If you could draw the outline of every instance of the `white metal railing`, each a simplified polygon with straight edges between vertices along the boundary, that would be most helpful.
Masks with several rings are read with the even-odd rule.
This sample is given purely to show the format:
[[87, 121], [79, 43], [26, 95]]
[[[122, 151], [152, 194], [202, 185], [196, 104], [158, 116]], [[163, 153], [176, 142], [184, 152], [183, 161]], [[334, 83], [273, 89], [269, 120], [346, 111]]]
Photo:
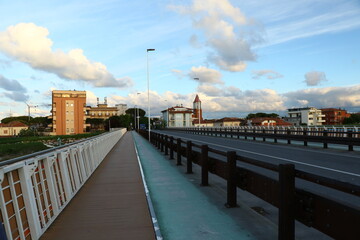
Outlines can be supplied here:
[[63, 148], [59, 149], [14, 163], [0, 167], [0, 224], [0, 239], [4, 239], [5, 235], [7, 239], [39, 239], [41, 236], [75, 195], [113, 147], [124, 134], [127, 129], [122, 129]]
[[348, 137], [348, 132], [351, 132], [353, 138], [360, 138], [360, 126], [298, 126], [300, 127], [294, 126], [285, 127], [283, 126], [232, 126], [212, 127], [206, 126], [208, 127], [201, 126], [200, 128], [197, 126], [193, 126], [191, 127], [185, 127], [191, 129], [225, 129], [229, 130], [230, 129], [244, 131], [250, 131], [261, 132], [265, 129], [266, 133], [274, 134], [276, 129], [278, 133], [283, 131], [290, 130], [292, 135], [301, 135], [303, 130], [309, 131], [308, 135], [317, 136], [322, 136], [324, 130], [329, 132], [327, 136], [342, 137]]

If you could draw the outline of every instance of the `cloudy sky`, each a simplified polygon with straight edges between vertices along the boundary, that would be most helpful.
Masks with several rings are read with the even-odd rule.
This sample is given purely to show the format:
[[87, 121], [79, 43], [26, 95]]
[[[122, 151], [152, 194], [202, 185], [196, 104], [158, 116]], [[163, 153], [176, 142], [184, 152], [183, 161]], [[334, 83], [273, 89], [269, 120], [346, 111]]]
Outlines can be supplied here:
[[97, 96], [102, 100], [107, 96], [109, 105], [125, 102], [130, 107], [137, 105], [147, 110], [147, 48], [153, 48], [157, 50], [148, 54], [150, 74], [150, 102], [153, 115], [160, 115], [160, 111], [169, 106], [180, 104], [191, 107], [196, 94], [200, 96], [205, 117], [243, 116], [250, 112], [284, 112], [287, 108], [310, 106], [319, 107], [338, 107], [360, 112], [360, 2], [356, 0], [303, 0], [299, 1], [271, 0], [256, 0], [252, 1], [234, 0], [92, 0], [88, 1], [74, 0], [49, 1], [39, 0], [25, 1], [0, 1], [0, 119], [10, 116], [27, 115], [27, 104], [38, 107], [31, 108], [32, 117], [50, 115], [51, 91], [55, 89], [62, 90], [87, 90], [87, 104], [95, 106]]

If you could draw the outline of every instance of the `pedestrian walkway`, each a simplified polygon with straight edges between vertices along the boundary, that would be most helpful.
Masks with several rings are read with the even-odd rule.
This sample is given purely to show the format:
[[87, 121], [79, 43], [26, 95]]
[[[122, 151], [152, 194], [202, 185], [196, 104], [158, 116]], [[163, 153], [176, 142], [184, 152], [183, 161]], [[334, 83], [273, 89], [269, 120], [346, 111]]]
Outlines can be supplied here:
[[134, 145], [132, 134], [128, 132], [119, 141], [91, 177], [40, 239], [44, 240], [49, 239], [53, 240], [76, 239], [96, 240], [105, 239], [127, 239], [138, 240], [156, 239], [151, 217], [149, 211]]
[[199, 169], [194, 166], [194, 170], [195, 174], [184, 174], [185, 170], [184, 167], [177, 167], [174, 160], [170, 160], [161, 153], [146, 140], [133, 131], [133, 134], [147, 184], [158, 221], [161, 233], [164, 239], [177, 240], [206, 240], [225, 240], [266, 239], [277, 239], [276, 227], [247, 207], [239, 203], [240, 207], [229, 209], [224, 206], [226, 199], [226, 193], [218, 187], [216, 181], [224, 181], [217, 179], [214, 175], [210, 179], [210, 187], [202, 187], [198, 178], [199, 174]]

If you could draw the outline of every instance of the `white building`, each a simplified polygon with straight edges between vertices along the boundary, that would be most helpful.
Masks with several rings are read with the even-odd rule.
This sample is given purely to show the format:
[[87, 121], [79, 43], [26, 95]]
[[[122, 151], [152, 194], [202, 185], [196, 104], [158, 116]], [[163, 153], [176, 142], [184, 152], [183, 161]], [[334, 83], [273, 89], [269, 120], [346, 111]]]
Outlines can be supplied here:
[[126, 113], [127, 108], [127, 104], [116, 104], [115, 106], [117, 109], [117, 114], [118, 116], [123, 115], [127, 114]]
[[162, 111], [163, 117], [164, 121], [165, 120], [167, 128], [168, 127], [188, 127], [192, 126], [192, 116], [194, 112], [193, 108], [188, 108], [184, 107], [181, 105], [182, 106], [178, 106], [172, 107]]
[[304, 108], [298, 108], [288, 109], [288, 113], [289, 117], [283, 119], [294, 124], [294, 126], [306, 125], [307, 126], [314, 126], [321, 125], [326, 121], [323, 119], [325, 116], [321, 110], [313, 107], [308, 107]]

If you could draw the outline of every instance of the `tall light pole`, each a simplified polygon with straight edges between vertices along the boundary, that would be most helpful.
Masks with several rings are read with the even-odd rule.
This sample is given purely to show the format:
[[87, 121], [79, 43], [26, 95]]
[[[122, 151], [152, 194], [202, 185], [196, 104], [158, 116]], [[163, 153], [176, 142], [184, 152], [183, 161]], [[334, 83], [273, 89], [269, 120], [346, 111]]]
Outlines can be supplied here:
[[150, 119], [151, 115], [150, 110], [150, 97], [149, 90], [150, 86], [149, 81], [149, 64], [148, 53], [151, 51], [155, 51], [155, 49], [147, 49], [147, 78], [148, 94], [148, 139], [150, 143], [150, 134], [151, 130]]
[[[139, 129], [139, 123], [140, 119], [139, 112], [139, 105], [137, 109], [138, 110], [137, 115], [137, 119], [138, 123], [137, 121], [138, 126], [137, 124], [138, 131]], [[138, 95], [142, 93], [137, 93], [137, 95]]]
[[136, 130], [136, 105], [134, 105], [134, 130]]
[[[199, 123], [199, 129], [200, 127], [200, 107], [198, 104], [198, 113], [199, 117], [198, 115]], [[199, 78], [194, 78], [194, 80], [198, 80], [199, 82]]]

